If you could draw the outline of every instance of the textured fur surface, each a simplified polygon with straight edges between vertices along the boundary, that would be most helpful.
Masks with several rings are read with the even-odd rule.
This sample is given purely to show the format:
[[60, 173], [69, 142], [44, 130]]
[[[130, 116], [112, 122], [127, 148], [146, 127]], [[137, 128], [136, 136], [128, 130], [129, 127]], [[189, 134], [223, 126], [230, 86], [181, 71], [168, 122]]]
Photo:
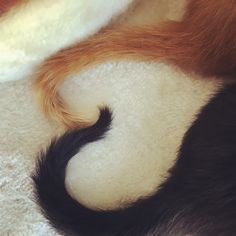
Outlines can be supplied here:
[[109, 60], [122, 58], [144, 60], [148, 61], [153, 60], [163, 60], [174, 64], [185, 70], [193, 71], [205, 76], [220, 76], [225, 75], [230, 76], [236, 74], [236, 65], [235, 61], [236, 55], [235, 45], [236, 30], [235, 26], [236, 16], [236, 0], [189, 0], [187, 3], [186, 12], [181, 21], [169, 21], [165, 23], [139, 27], [124, 28], [106, 31], [85, 41], [74, 45], [54, 55], [44, 62], [38, 73], [35, 86], [39, 101], [45, 114], [50, 118], [61, 122], [69, 128], [78, 127], [83, 127], [89, 124], [82, 120], [78, 115], [71, 112], [58, 93], [59, 86], [68, 78], [75, 73], [90, 66]]
[[[73, 221], [73, 212], [76, 208], [77, 203], [73, 200], [67, 192], [64, 183], [66, 172], [66, 166], [68, 162], [81, 148], [88, 143], [96, 141], [103, 138], [110, 126], [112, 117], [111, 112], [106, 108], [100, 109], [100, 115], [98, 121], [92, 127], [81, 130], [76, 130], [67, 133], [61, 138], [55, 139], [45, 153], [41, 153], [41, 156], [38, 162], [37, 170], [33, 178], [36, 185], [36, 196], [40, 205], [41, 205], [46, 217], [52, 220], [53, 224], [63, 230], [67, 228], [67, 233], [69, 234], [74, 233], [67, 221], [67, 213], [72, 214], [69, 218]], [[53, 214], [56, 208], [59, 210], [57, 215]], [[85, 212], [85, 218], [88, 213]], [[61, 223], [57, 223], [61, 220]], [[93, 221], [92, 217], [90, 220]], [[85, 207], [84, 211], [86, 211]]]
[[[88, 71], [67, 82], [62, 91], [63, 95], [73, 107], [84, 107], [84, 114], [88, 117], [94, 113], [94, 107], [101, 103], [109, 104], [114, 112], [113, 124], [109, 135], [104, 139], [86, 146], [79, 154], [74, 156], [67, 168], [66, 182], [69, 193], [85, 205], [94, 208], [99, 207], [105, 209], [117, 208], [121, 205], [132, 202], [140, 196], [151, 195], [166, 175], [166, 171], [172, 164], [184, 133], [191, 123], [193, 118], [200, 107], [208, 101], [209, 97], [217, 87], [214, 81], [205, 81], [179, 73], [169, 66], [153, 63], [133, 63], [121, 62], [119, 63], [109, 63]], [[1, 119], [0, 128], [0, 178], [1, 192], [0, 197], [1, 213], [0, 224], [4, 227], [0, 229], [1, 235], [35, 235], [39, 236], [54, 235], [52, 231], [48, 226], [46, 221], [37, 209], [32, 193], [32, 184], [29, 177], [31, 172], [34, 168], [36, 159], [36, 154], [41, 148], [46, 146], [49, 140], [59, 132], [61, 127], [50, 125], [37, 108], [32, 100], [32, 92], [30, 80], [20, 80], [15, 82], [5, 83], [0, 86], [0, 115]], [[150, 82], [147, 86], [146, 80]]]
[[108, 104], [114, 112], [113, 126], [108, 137], [85, 147], [79, 154], [73, 157], [67, 167], [66, 184], [70, 194], [87, 206], [94, 208], [111, 209], [125, 205], [132, 202], [140, 196], [152, 194], [155, 189], [165, 178], [168, 170], [175, 160], [183, 136], [186, 130], [191, 124], [200, 107], [206, 103], [219, 85], [213, 80], [204, 81], [194, 76], [190, 77], [163, 64], [129, 63], [111, 63], [100, 66], [76, 76], [66, 84], [61, 92], [64, 97], [69, 93], [66, 100], [71, 106], [80, 110], [83, 106], [83, 112], [86, 118], [97, 120], [97, 112], [94, 108], [99, 104]]
[[[93, 34], [108, 23], [114, 17], [126, 9], [133, 0], [113, 0], [109, 1], [103, 0], [90, 1], [76, 0], [60, 0], [54, 1], [40, 0], [17, 1], [22, 3], [18, 6], [9, 11], [11, 1], [1, 6], [5, 13], [0, 19], [0, 65], [1, 69], [0, 74], [0, 82], [21, 79], [31, 75], [34, 70], [45, 58], [61, 49], [87, 37]], [[12, 4], [16, 5], [13, 1]]]
[[202, 110], [196, 120], [186, 134], [184, 138], [174, 167], [170, 169], [170, 176], [157, 189], [156, 193], [150, 197], [142, 198], [135, 203], [123, 209], [110, 211], [92, 210], [83, 206], [69, 195], [65, 187], [65, 174], [67, 161], [87, 143], [100, 139], [109, 127], [111, 119], [108, 110], [103, 110], [97, 123], [90, 128], [74, 131], [67, 133], [52, 143], [46, 152], [42, 154], [34, 177], [39, 203], [45, 215], [55, 227], [66, 235], [101, 236], [142, 236], [146, 235], [165, 236], [181, 236], [185, 235], [204, 236], [214, 235], [219, 236], [234, 236], [236, 232], [236, 177], [235, 173], [236, 163], [235, 157], [236, 153], [235, 139], [236, 131], [236, 112], [234, 108], [236, 104], [236, 85], [231, 85], [222, 90]]
[[[197, 121], [190, 130], [181, 149], [180, 155], [176, 165], [170, 173], [170, 177], [162, 184], [157, 193], [153, 197], [142, 200], [135, 206], [124, 210], [102, 211], [100, 212], [84, 207], [74, 194], [70, 195], [66, 192], [68, 206], [70, 205], [73, 210], [69, 211], [62, 215], [58, 207], [61, 203], [56, 202], [52, 192], [52, 201], [48, 204], [44, 202], [44, 207], [53, 208], [52, 212], [46, 213], [60, 229], [65, 228], [70, 224], [69, 230], [75, 229], [74, 233], [84, 235], [175, 235], [218, 235], [222, 236], [235, 235], [234, 208], [235, 208], [234, 189], [235, 186], [234, 177], [230, 183], [233, 172], [228, 176], [226, 171], [233, 163], [232, 154], [234, 152], [232, 141], [234, 137], [230, 130], [233, 130], [232, 120], [228, 117], [236, 118], [234, 112], [228, 113], [223, 109], [230, 104], [234, 105], [234, 99], [232, 99], [232, 90], [229, 88], [224, 91], [205, 108]], [[203, 117], [213, 114], [216, 116], [220, 113], [219, 120], [213, 120], [215, 123]], [[226, 124], [228, 124], [226, 130], [229, 134], [226, 139], [221, 139], [222, 135], [222, 130], [225, 130]], [[50, 171], [45, 174], [43, 165], [47, 162], [42, 162], [41, 167], [41, 174], [46, 176]], [[43, 200], [45, 194], [42, 190], [41, 195], [41, 204]], [[59, 151], [61, 146], [56, 146], [55, 152]], [[229, 149], [232, 152], [227, 152], [228, 144], [232, 145]], [[221, 100], [225, 100], [225, 104], [221, 105]], [[212, 159], [217, 163], [212, 166]], [[39, 177], [38, 185], [42, 186]], [[47, 194], [46, 201], [51, 198]], [[202, 145], [203, 148], [199, 147], [200, 140]], [[81, 225], [76, 223], [77, 218]], [[224, 110], [227, 115], [222, 115]], [[63, 179], [62, 184], [67, 180]], [[215, 130], [215, 125], [219, 128]], [[200, 158], [203, 162], [198, 162]], [[75, 178], [75, 182], [80, 180]], [[214, 186], [213, 190], [209, 186]], [[63, 218], [67, 214], [68, 218]], [[57, 198], [59, 201], [64, 199]], [[63, 192], [67, 189], [64, 187]], [[77, 200], [73, 200], [70, 196]], [[92, 222], [92, 226], [88, 224]]]
[[[216, 81], [204, 81], [192, 75], [186, 75], [178, 72], [170, 66], [157, 63], [144, 62], [142, 63], [121, 61], [101, 65], [74, 76], [73, 80], [68, 80], [60, 91], [62, 95], [73, 108], [82, 111], [86, 119], [97, 120], [97, 112], [94, 107], [103, 103], [109, 104], [114, 112], [113, 126], [109, 135], [105, 138], [87, 146], [77, 155], [71, 161], [67, 169], [67, 189], [70, 183], [70, 193], [86, 205], [91, 207], [112, 208], [120, 206], [124, 202], [131, 202], [139, 197], [153, 193], [155, 187], [159, 185], [176, 156], [176, 152], [180, 144], [183, 135], [199, 108], [208, 101], [209, 97], [217, 87]], [[0, 221], [0, 235], [35, 235], [39, 236], [54, 235], [54, 231], [49, 228], [46, 221], [37, 209], [32, 193], [32, 184], [29, 177], [30, 173], [34, 168], [35, 154], [41, 147], [46, 145], [51, 137], [59, 133], [62, 127], [48, 123], [32, 100], [32, 92], [31, 81], [26, 79], [0, 84], [0, 91], [0, 141], [0, 184], [1, 188], [0, 201], [1, 214]], [[141, 1], [140, 13], [130, 11], [127, 20], [133, 22], [133, 16], [136, 23], [153, 22], [164, 20], [169, 17], [174, 19], [182, 13], [182, 0]]]

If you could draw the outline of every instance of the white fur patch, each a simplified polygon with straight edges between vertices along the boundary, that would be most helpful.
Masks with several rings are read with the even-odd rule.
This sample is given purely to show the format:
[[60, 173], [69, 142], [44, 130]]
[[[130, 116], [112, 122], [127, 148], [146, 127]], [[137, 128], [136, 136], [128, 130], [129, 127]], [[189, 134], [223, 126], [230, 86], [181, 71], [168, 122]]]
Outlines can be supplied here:
[[60, 0], [54, 1], [41, 0], [37, 1], [30, 1], [25, 5], [10, 13], [0, 19], [0, 82], [24, 78], [30, 75], [35, 67], [47, 57], [53, 53], [75, 42], [95, 33], [102, 27], [108, 23], [112, 18], [127, 8], [127, 6], [134, 0], [97, 0], [93, 1], [81, 0]]
[[85, 205], [91, 208], [111, 209], [124, 206], [142, 196], [147, 196], [153, 193], [164, 179], [168, 176], [167, 171], [174, 164], [182, 138], [201, 106], [207, 102], [218, 86], [216, 81], [205, 80], [186, 75], [169, 66], [158, 63], [149, 63], [121, 62], [119, 63], [107, 63], [81, 74], [74, 79], [74, 83], [67, 81], [62, 93], [69, 103], [79, 108], [84, 107], [89, 110], [100, 104], [107, 104], [114, 112], [114, 118], [111, 129], [105, 139], [85, 146], [80, 153], [73, 157], [67, 166], [66, 179], [66, 186], [71, 195]]

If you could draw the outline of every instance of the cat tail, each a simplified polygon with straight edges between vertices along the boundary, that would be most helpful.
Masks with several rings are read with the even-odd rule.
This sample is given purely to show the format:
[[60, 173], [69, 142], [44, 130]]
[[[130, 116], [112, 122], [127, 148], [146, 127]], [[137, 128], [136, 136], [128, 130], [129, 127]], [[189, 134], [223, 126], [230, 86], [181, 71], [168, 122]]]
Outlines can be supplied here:
[[120, 236], [124, 235], [135, 236], [144, 236], [153, 231], [150, 235], [161, 236], [166, 235], [170, 236], [169, 231], [169, 226], [163, 218], [172, 211], [171, 202], [167, 200], [169, 195], [168, 193], [159, 191], [151, 196], [142, 197], [138, 200], [131, 204], [127, 205], [122, 208], [113, 210], [89, 209], [71, 196], [67, 191], [65, 184], [66, 167], [71, 158], [81, 150], [86, 144], [102, 139], [110, 127], [112, 119], [112, 112], [107, 108], [101, 108], [98, 121], [90, 127], [84, 128], [79, 130], [69, 131], [60, 137], [51, 142], [47, 150], [41, 153], [34, 173], [32, 177], [34, 182], [35, 192], [37, 203], [40, 207], [42, 212], [52, 226], [60, 233], [64, 235], [97, 236]]
[[[139, 234], [140, 236], [142, 229], [147, 228], [149, 216], [151, 216], [148, 211], [146, 213], [144, 205], [144, 210], [138, 206], [134, 208], [130, 206], [126, 209], [110, 211], [89, 209], [81, 204], [77, 200], [72, 198], [66, 189], [65, 184], [66, 167], [71, 158], [81, 150], [86, 144], [102, 139], [110, 127], [112, 119], [112, 112], [107, 108], [102, 108], [100, 111], [100, 116], [98, 120], [93, 126], [79, 130], [69, 131], [52, 142], [46, 151], [41, 153], [36, 168], [36, 170], [32, 177], [34, 182], [36, 199], [45, 217], [49, 220], [50, 224], [54, 227], [61, 233], [67, 235], [100, 236], [120, 236], [129, 233], [128, 235], [138, 235], [130, 233], [132, 228], [136, 229], [140, 227]], [[140, 225], [137, 221], [136, 217], [140, 218]]]
[[43, 213], [53, 226], [58, 229], [59, 232], [65, 232], [70, 235], [81, 235], [90, 235], [100, 230], [98, 228], [102, 227], [101, 221], [104, 225], [107, 217], [105, 213], [88, 209], [71, 197], [67, 191], [65, 185], [65, 181], [66, 167], [71, 158], [82, 149], [81, 148], [89, 143], [102, 139], [110, 127], [112, 119], [112, 112], [107, 108], [101, 108], [99, 118], [95, 124], [90, 127], [78, 130], [70, 131], [67, 132], [59, 138], [53, 140], [47, 150], [41, 153], [36, 168], [36, 170], [32, 177], [34, 181], [36, 198], [39, 205]]
[[81, 128], [91, 126], [91, 122], [81, 119], [79, 114], [74, 114], [63, 100], [58, 91], [63, 82], [73, 74], [78, 73], [91, 66], [114, 59], [119, 59], [146, 60], [150, 61], [158, 59], [163, 59], [172, 62], [185, 64], [190, 62], [188, 50], [183, 50], [186, 35], [179, 33], [177, 29], [178, 22], [172, 22], [158, 27], [152, 26], [125, 28], [115, 31], [109, 30], [91, 37], [91, 38], [63, 50], [46, 60], [38, 70], [34, 83], [35, 90], [37, 99], [44, 113], [48, 119], [54, 120], [63, 124], [68, 128]]
[[69, 128], [90, 126], [91, 122], [82, 120], [70, 110], [59, 95], [58, 90], [61, 84], [73, 74], [85, 69], [90, 66], [111, 60], [123, 59], [148, 61], [159, 60], [176, 65], [186, 71], [193, 71], [205, 76], [224, 77], [230, 77], [236, 74], [236, 64], [235, 59], [236, 55], [235, 44], [236, 26], [235, 28], [236, 10], [234, 1], [230, 0], [222, 0], [218, 1], [212, 0], [207, 1], [203, 0], [190, 0], [186, 7], [186, 13], [181, 21], [169, 21], [162, 23], [152, 25], [127, 27], [107, 30], [96, 35], [87, 40], [76, 44], [55, 54], [55, 55], [46, 60], [44, 64], [39, 68], [34, 84], [37, 95], [42, 108], [47, 117], [63, 123]]

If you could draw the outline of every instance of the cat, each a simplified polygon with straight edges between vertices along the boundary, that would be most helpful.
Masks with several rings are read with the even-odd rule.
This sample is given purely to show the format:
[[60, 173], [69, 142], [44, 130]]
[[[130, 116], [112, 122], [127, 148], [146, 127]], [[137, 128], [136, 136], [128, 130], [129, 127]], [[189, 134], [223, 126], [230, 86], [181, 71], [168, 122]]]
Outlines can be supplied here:
[[206, 77], [232, 77], [236, 72], [236, 7], [236, 0], [188, 0], [184, 16], [181, 21], [169, 21], [152, 25], [110, 29], [91, 37], [91, 38], [73, 45], [61, 51], [50, 57], [39, 67], [34, 85], [39, 102], [44, 112], [47, 117], [62, 122], [67, 128], [84, 127], [92, 124], [82, 120], [76, 115], [72, 113], [58, 93], [59, 86], [71, 75], [96, 64], [113, 59], [130, 59], [151, 61], [152, 60], [161, 60], [178, 66], [185, 71], [192, 71]]
[[98, 140], [109, 134], [112, 121], [112, 112], [107, 108], [101, 108], [99, 120], [92, 126], [78, 130], [68, 131], [62, 136], [52, 141], [48, 149], [40, 154], [36, 170], [33, 176], [36, 197], [44, 215], [57, 230], [64, 235], [99, 236], [179, 236], [187, 235], [196, 236], [236, 236], [236, 147], [235, 143], [236, 137], [236, 92], [236, 84], [230, 84], [216, 94], [207, 105], [203, 107], [195, 121], [185, 135], [175, 164], [169, 171], [169, 177], [160, 185], [152, 196], [144, 197], [133, 203], [121, 209], [109, 210], [90, 209], [84, 206], [78, 201], [70, 196], [65, 186], [66, 167], [69, 160], [87, 144]]

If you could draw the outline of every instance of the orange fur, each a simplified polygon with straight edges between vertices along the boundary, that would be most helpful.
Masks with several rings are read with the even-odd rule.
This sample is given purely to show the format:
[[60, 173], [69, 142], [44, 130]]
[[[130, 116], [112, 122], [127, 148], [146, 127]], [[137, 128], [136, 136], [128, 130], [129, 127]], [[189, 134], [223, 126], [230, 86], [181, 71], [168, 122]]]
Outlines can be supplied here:
[[40, 102], [44, 112], [48, 117], [61, 122], [70, 128], [87, 126], [91, 124], [81, 121], [78, 116], [72, 114], [58, 93], [59, 86], [72, 74], [80, 71], [90, 66], [113, 59], [162, 60], [177, 65], [183, 70], [192, 71], [207, 76], [214, 76], [218, 77], [232, 75], [236, 74], [236, 0], [189, 0], [183, 20], [179, 22], [170, 21], [165, 23], [154, 25], [140, 27], [124, 28], [108, 30], [96, 35], [85, 41], [74, 45], [66, 49], [59, 52], [45, 61], [39, 70], [34, 85]]

